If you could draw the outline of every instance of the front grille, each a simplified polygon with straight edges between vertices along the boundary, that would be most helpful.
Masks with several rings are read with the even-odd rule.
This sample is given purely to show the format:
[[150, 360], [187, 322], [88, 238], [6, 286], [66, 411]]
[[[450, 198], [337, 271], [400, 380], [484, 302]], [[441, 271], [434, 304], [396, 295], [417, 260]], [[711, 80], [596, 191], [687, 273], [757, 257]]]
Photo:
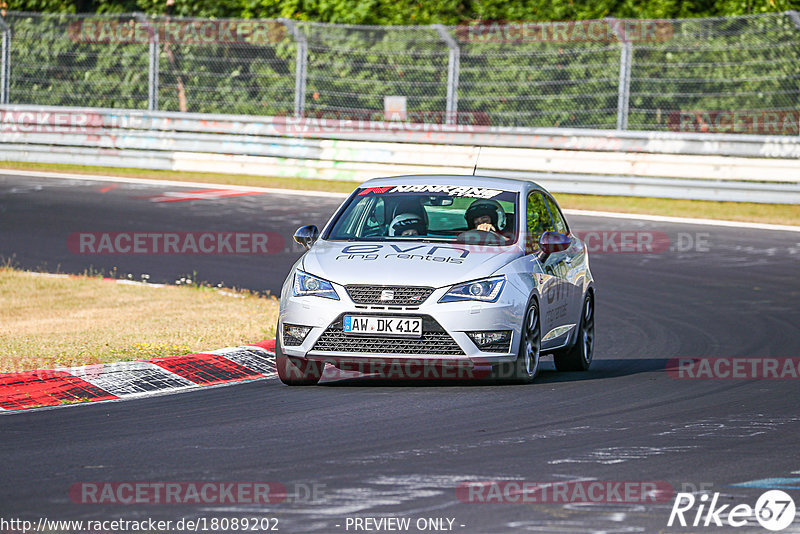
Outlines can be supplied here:
[[501, 344], [494, 344], [483, 346], [478, 349], [484, 352], [497, 353], [510, 353], [510, 344], [506, 342]]
[[[423, 303], [435, 289], [427, 287], [389, 286], [357, 285], [347, 285], [346, 289], [350, 297], [355, 303], [362, 304], [392, 305], [409, 306], [417, 306]], [[392, 300], [380, 300], [384, 291], [394, 292]]]
[[433, 319], [429, 316], [421, 316], [423, 320], [423, 334], [421, 338], [396, 338], [380, 336], [361, 336], [344, 334], [342, 324], [342, 315], [337, 318], [323, 333], [318, 339], [312, 349], [313, 351], [386, 354], [404, 354], [454, 356], [461, 356], [466, 355], [449, 334]]

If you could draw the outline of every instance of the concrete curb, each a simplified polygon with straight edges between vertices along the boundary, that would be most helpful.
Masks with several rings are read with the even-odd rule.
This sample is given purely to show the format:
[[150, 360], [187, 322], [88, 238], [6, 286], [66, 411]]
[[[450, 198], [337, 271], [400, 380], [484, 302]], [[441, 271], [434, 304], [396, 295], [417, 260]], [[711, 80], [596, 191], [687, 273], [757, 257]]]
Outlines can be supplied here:
[[0, 411], [12, 411], [43, 407], [171, 393], [194, 389], [203, 386], [276, 377], [274, 354], [276, 341], [272, 339], [240, 347], [231, 347], [200, 353], [129, 362], [90, 365], [78, 367], [0, 374]]

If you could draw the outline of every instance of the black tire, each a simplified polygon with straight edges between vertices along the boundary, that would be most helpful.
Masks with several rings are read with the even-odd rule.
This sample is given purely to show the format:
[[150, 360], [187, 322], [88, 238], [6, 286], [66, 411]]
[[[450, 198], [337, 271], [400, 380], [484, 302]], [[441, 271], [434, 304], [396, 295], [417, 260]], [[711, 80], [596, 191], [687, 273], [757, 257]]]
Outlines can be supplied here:
[[514, 362], [505, 363], [498, 366], [499, 378], [508, 382], [522, 384], [532, 383], [539, 372], [541, 352], [541, 330], [539, 308], [536, 299], [531, 299], [527, 306], [522, 328], [517, 358]]
[[554, 354], [554, 363], [558, 371], [585, 371], [589, 369], [593, 357], [594, 341], [594, 302], [592, 294], [590, 293], [585, 297], [581, 313], [581, 317], [574, 344], [566, 351]]
[[324, 362], [319, 362], [283, 355], [279, 339], [276, 339], [276, 365], [279, 378], [285, 384], [291, 386], [301, 386], [316, 385], [321, 378], [324, 368]]

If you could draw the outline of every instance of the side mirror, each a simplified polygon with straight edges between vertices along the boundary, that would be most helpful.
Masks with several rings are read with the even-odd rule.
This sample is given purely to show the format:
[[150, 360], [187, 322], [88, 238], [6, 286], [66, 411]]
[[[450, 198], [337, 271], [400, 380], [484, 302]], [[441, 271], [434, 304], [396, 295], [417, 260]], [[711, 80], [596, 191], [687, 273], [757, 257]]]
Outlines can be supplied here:
[[570, 246], [571, 242], [569, 237], [560, 233], [552, 231], [546, 231], [540, 236], [539, 243], [540, 248], [539, 257], [540, 261], [545, 261], [549, 255], [566, 250]]
[[314, 225], [307, 225], [297, 229], [293, 237], [295, 241], [303, 246], [307, 251], [317, 239], [319, 235], [318, 228]]

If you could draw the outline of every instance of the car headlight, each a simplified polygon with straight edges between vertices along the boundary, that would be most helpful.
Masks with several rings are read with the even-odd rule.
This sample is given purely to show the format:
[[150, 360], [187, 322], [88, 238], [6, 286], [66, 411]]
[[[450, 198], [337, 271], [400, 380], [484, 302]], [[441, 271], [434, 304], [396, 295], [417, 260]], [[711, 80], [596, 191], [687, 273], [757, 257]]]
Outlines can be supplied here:
[[331, 282], [304, 272], [298, 270], [295, 274], [293, 289], [293, 296], [316, 296], [338, 300], [340, 300]]
[[452, 286], [447, 292], [438, 302], [447, 302], [473, 300], [487, 302], [495, 302], [499, 297], [505, 283], [505, 276], [497, 276], [468, 282]]

